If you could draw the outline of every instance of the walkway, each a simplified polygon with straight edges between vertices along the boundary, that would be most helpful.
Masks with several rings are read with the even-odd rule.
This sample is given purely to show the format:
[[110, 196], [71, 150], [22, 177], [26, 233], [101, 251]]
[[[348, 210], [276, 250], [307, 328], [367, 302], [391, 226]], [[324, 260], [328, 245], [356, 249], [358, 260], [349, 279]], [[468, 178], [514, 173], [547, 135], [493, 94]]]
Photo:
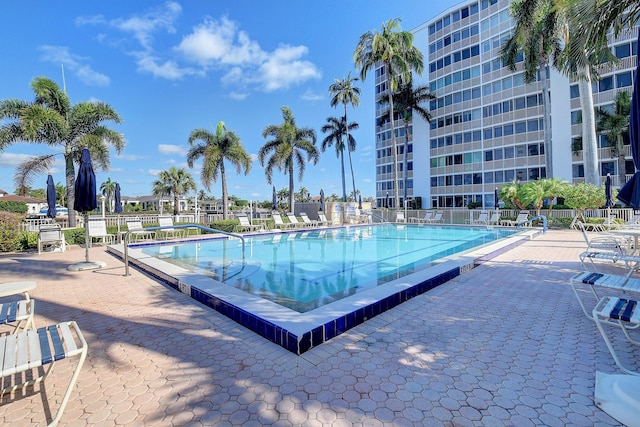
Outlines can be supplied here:
[[[551, 231], [446, 284], [373, 319], [298, 357], [258, 336], [208, 308], [132, 269], [132, 275], [125, 278], [123, 264], [98, 246], [90, 250], [91, 259], [105, 261], [107, 266], [97, 271], [69, 272], [65, 267], [84, 258], [84, 249], [76, 246], [64, 253], [0, 255], [1, 281], [34, 280], [39, 284], [35, 292], [37, 326], [69, 319], [77, 320], [89, 344], [89, 354], [60, 426], [136, 426], [261, 425], [406, 426], [513, 426], [618, 425], [593, 404], [595, 371], [618, 372], [594, 324], [583, 315], [567, 280], [580, 267], [576, 257], [586, 247], [578, 232]], [[4, 396], [0, 404], [0, 421], [4, 425], [25, 426], [46, 424], [40, 387], [24, 396]], [[61, 361], [46, 386], [46, 398], [56, 410], [72, 367]]]

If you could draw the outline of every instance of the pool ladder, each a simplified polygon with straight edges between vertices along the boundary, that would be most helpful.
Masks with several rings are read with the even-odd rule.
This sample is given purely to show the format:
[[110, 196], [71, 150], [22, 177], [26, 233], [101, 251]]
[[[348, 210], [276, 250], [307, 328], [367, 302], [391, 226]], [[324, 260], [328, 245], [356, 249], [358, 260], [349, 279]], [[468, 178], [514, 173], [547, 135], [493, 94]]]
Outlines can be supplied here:
[[[182, 225], [161, 226], [149, 227], [144, 230], [153, 231], [167, 229], [176, 229], [185, 228], [183, 229], [195, 228], [215, 233], [222, 234], [238, 238], [242, 241], [242, 258], [244, 263], [245, 257], [245, 238], [240, 234], [233, 233], [207, 227], [197, 224], [180, 224]], [[123, 255], [125, 267], [125, 276], [129, 276], [129, 263], [128, 250], [129, 236], [132, 231], [127, 231], [124, 236], [123, 241], [124, 250], [123, 251]]]

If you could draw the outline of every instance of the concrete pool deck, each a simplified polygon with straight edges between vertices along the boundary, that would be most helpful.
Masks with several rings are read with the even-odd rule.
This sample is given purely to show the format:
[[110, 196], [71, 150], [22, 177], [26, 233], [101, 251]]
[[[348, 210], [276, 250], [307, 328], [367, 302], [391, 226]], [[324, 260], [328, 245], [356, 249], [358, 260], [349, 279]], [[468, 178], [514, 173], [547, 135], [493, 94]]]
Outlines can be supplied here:
[[[249, 331], [226, 317], [134, 269], [125, 277], [123, 263], [105, 252], [103, 245], [90, 249], [90, 259], [106, 262], [106, 267], [93, 271], [67, 272], [67, 266], [84, 259], [84, 248], [75, 246], [65, 253], [25, 253], [0, 255], [1, 282], [32, 280], [39, 284], [31, 294], [36, 301], [36, 326], [76, 319], [89, 344], [89, 354], [59, 426], [164, 425], [334, 425], [339, 426], [426, 425], [495, 426], [510, 425], [620, 425], [593, 404], [595, 372], [620, 373], [593, 323], [584, 316], [569, 284], [569, 278], [581, 269], [578, 256], [586, 247], [581, 235], [575, 231], [551, 230], [438, 287], [372, 319], [299, 356]], [[2, 396], [0, 408], [0, 422], [9, 425], [44, 425], [57, 409], [73, 366], [59, 361], [44, 389]]]

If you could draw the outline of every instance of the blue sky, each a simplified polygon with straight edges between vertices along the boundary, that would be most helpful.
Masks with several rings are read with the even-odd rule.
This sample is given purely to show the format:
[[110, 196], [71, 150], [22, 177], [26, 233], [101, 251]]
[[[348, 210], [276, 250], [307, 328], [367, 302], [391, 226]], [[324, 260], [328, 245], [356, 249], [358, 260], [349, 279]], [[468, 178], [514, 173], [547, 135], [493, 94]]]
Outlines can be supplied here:
[[[67, 93], [73, 103], [96, 100], [108, 103], [120, 113], [124, 123], [110, 126], [124, 135], [128, 145], [120, 156], [112, 153], [110, 171], [95, 170], [99, 184], [110, 178], [121, 183], [123, 195], [132, 196], [149, 195], [157, 172], [174, 166], [187, 168], [185, 158], [189, 133], [195, 128], [207, 128], [213, 131], [219, 120], [237, 134], [254, 160], [249, 176], [228, 173], [229, 194], [253, 200], [270, 200], [271, 191], [256, 155], [263, 143], [262, 132], [266, 125], [282, 123], [281, 106], [291, 107], [298, 126], [316, 129], [319, 144], [325, 136], [320, 130], [327, 117], [341, 115], [343, 110], [329, 107], [328, 87], [335, 79], [357, 74], [351, 56], [361, 34], [378, 30], [387, 19], [399, 17], [403, 29], [410, 30], [459, 2], [455, 0], [431, 1], [405, 0], [399, 8], [398, 3], [378, 0], [330, 1], [121, 1], [96, 2], [80, 1], [48, 2], [24, 0], [4, 3], [0, 24], [0, 34], [3, 44], [0, 98], [33, 99], [30, 83], [34, 77], [45, 76], [63, 85], [62, 70], [63, 65]], [[349, 120], [358, 122], [361, 128], [354, 133], [358, 146], [353, 158], [356, 186], [364, 196], [375, 196], [374, 103], [374, 74], [369, 74], [365, 82], [358, 82], [362, 92], [360, 107], [348, 110]], [[326, 194], [341, 194], [340, 164], [333, 147], [322, 153], [318, 165], [309, 164], [301, 182], [296, 181], [296, 191], [302, 185], [316, 196], [322, 187]], [[14, 193], [13, 177], [16, 165], [29, 156], [50, 153], [45, 145], [17, 144], [0, 153], [0, 189]], [[51, 172], [56, 183], [64, 183], [64, 166], [61, 155]], [[273, 182], [277, 189], [288, 187], [288, 176], [275, 170]], [[200, 189], [204, 189], [199, 177], [201, 164], [196, 164], [191, 171]], [[212, 184], [209, 194], [220, 198], [220, 181]], [[34, 181], [33, 188], [45, 188], [46, 175]], [[351, 186], [351, 175], [347, 175], [347, 192]]]

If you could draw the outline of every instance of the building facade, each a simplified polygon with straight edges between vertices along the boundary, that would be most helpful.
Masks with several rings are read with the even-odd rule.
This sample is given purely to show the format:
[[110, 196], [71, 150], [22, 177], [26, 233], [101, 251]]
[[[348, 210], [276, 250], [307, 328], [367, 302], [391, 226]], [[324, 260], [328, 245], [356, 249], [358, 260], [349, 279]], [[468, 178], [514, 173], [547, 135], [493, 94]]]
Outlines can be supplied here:
[[[511, 35], [514, 23], [509, 11], [510, 0], [475, 0], [460, 3], [413, 30], [415, 44], [425, 55], [425, 71], [422, 77], [413, 77], [418, 84], [427, 84], [438, 98], [428, 106], [433, 118], [430, 123], [414, 116], [407, 136], [401, 119], [395, 121], [398, 157], [398, 190], [402, 206], [405, 199], [423, 208], [462, 207], [473, 201], [489, 208], [494, 206], [494, 191], [506, 183], [516, 181], [525, 182], [547, 177], [547, 160], [551, 158], [553, 177], [575, 182], [585, 180], [581, 148], [581, 109], [578, 86], [554, 69], [539, 74], [537, 82], [526, 84], [521, 64], [514, 73], [501, 61], [501, 47]], [[376, 195], [378, 206], [392, 206], [395, 190], [393, 180], [393, 150], [389, 120], [381, 120], [388, 107], [378, 102], [389, 95], [384, 66], [376, 68]], [[600, 80], [592, 85], [595, 106], [611, 109], [616, 91], [632, 89], [637, 47], [633, 31], [627, 31], [611, 41], [612, 52], [621, 59], [613, 66], [603, 67]], [[617, 176], [617, 164], [605, 133], [598, 134], [601, 175]], [[545, 77], [550, 90], [551, 136], [550, 156], [545, 154], [544, 135], [545, 129], [542, 84]], [[626, 145], [627, 173], [633, 174], [633, 165]], [[406, 178], [404, 160], [406, 154]]]

